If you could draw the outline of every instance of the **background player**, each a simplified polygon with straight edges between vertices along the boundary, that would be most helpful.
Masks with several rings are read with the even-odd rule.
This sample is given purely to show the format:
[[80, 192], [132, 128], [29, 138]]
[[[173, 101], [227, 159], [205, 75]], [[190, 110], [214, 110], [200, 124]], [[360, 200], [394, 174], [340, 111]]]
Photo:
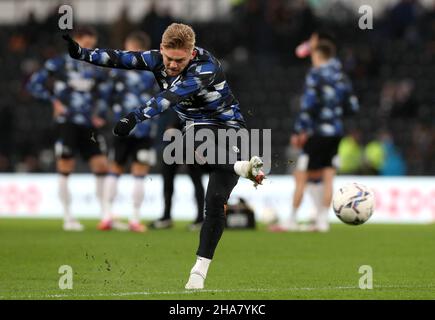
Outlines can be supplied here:
[[[172, 106], [181, 119], [194, 122], [184, 130], [196, 130], [206, 128], [212, 131], [217, 138], [217, 128], [239, 130], [246, 126], [238, 102], [232, 94], [219, 61], [207, 51], [195, 46], [195, 34], [190, 26], [173, 23], [163, 33], [160, 49], [143, 52], [133, 52], [105, 49], [89, 50], [81, 47], [68, 36], [63, 37], [68, 41], [70, 55], [74, 57], [97, 65], [127, 69], [152, 70], [162, 91], [143, 106], [130, 113], [116, 124], [113, 134], [127, 136], [137, 123], [152, 118]], [[225, 218], [224, 207], [240, 176], [250, 179], [257, 185], [262, 183], [265, 174], [261, 171], [263, 163], [259, 157], [253, 156], [250, 161], [236, 161], [235, 163], [215, 164], [209, 162], [205, 165], [210, 171], [205, 203], [205, 218], [200, 234], [200, 243], [197, 252], [197, 260], [191, 271], [186, 289], [202, 289], [215, 250], [224, 230]], [[218, 146], [216, 147], [226, 148], [227, 154], [236, 153], [237, 148]], [[194, 140], [195, 148], [202, 142]], [[215, 148], [218, 141], [214, 141]]]
[[[104, 217], [98, 226], [99, 230], [123, 229], [124, 225], [114, 219], [112, 212], [112, 206], [117, 193], [118, 178], [123, 173], [128, 161], [132, 159], [131, 170], [134, 180], [132, 193], [133, 203], [133, 213], [130, 217], [128, 228], [132, 231], [139, 232], [144, 232], [146, 228], [140, 221], [140, 210], [144, 197], [144, 177], [148, 174], [150, 167], [155, 164], [156, 158], [155, 150], [152, 148], [158, 123], [154, 120], [138, 124], [128, 137], [114, 137], [113, 149], [110, 155], [110, 172], [106, 180], [104, 196]], [[108, 94], [110, 94], [115, 123], [119, 121], [123, 115], [127, 114], [136, 107], [146, 103], [158, 89], [155, 79], [152, 73], [148, 71], [125, 70], [113, 69], [109, 73], [111, 84]], [[130, 34], [125, 41], [125, 51], [144, 51], [149, 50], [150, 40], [146, 33], [137, 31]]]
[[358, 100], [353, 93], [351, 82], [343, 72], [340, 61], [336, 58], [336, 47], [330, 40], [319, 40], [311, 51], [312, 67], [306, 78], [304, 92], [301, 105], [301, 110], [295, 122], [294, 133], [291, 138], [292, 145], [302, 151], [297, 161], [294, 173], [295, 183], [295, 188], [290, 218], [287, 224], [272, 227], [272, 231], [297, 230], [297, 212], [301, 203], [307, 181], [309, 177], [317, 181], [317, 190], [314, 194], [314, 202], [318, 208], [321, 199], [322, 207], [318, 209], [316, 220], [313, 230], [325, 232], [329, 230], [328, 213], [332, 197], [333, 187], [333, 179], [336, 173], [338, 145], [344, 132], [342, 119], [343, 115], [356, 113], [359, 108]]
[[[172, 204], [172, 200], [174, 189], [174, 181], [177, 173], [182, 166], [176, 163], [168, 164], [162, 161], [161, 168], [162, 168], [164, 203], [164, 209], [162, 217], [150, 223], [149, 227], [153, 229], [164, 229], [171, 228], [173, 225], [171, 214]], [[195, 196], [197, 212], [196, 219], [188, 226], [189, 230], [194, 231], [200, 229], [204, 219], [204, 196], [205, 192], [202, 182], [202, 176], [204, 173], [200, 165], [186, 165], [186, 170], [193, 184]], [[171, 129], [182, 130], [183, 125], [176, 113], [171, 108], [160, 117], [160, 125], [164, 119], [163, 125], [165, 130]], [[163, 149], [169, 143], [169, 142], [164, 145]]]
[[[103, 97], [106, 74], [101, 68], [94, 68], [65, 54], [48, 60], [42, 69], [33, 75], [27, 85], [28, 89], [33, 96], [52, 102], [57, 138], [54, 149], [57, 159], [57, 171], [60, 175], [59, 182], [59, 195], [63, 210], [64, 220], [63, 229], [69, 231], [79, 231], [83, 229], [82, 225], [72, 217], [70, 209], [71, 201], [71, 196], [68, 184], [68, 177], [75, 167], [75, 157], [78, 151], [82, 155], [83, 159], [88, 162], [92, 172], [96, 175], [96, 195], [102, 207], [102, 202], [104, 181], [108, 168], [107, 159], [105, 155], [106, 147], [103, 136], [98, 133], [98, 129], [105, 124], [105, 116], [107, 109], [107, 104]], [[91, 27], [76, 28], [73, 34], [74, 40], [82, 46], [93, 48], [97, 41], [97, 34]]]

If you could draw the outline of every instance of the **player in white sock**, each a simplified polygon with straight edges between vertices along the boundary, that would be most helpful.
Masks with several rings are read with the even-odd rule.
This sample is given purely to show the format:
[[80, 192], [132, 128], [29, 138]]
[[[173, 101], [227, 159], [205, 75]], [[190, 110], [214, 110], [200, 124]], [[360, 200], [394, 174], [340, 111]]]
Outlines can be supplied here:
[[[122, 230], [126, 228], [136, 232], [143, 232], [147, 229], [140, 221], [140, 210], [144, 197], [144, 177], [148, 174], [150, 167], [155, 164], [156, 158], [155, 152], [152, 148], [153, 140], [156, 133], [157, 121], [148, 121], [137, 125], [128, 137], [115, 137], [113, 151], [111, 155], [110, 174], [106, 182], [104, 197], [104, 213], [103, 218], [98, 227], [101, 231], [115, 229]], [[111, 94], [113, 102], [112, 108], [114, 113], [114, 120], [118, 121], [133, 108], [146, 103], [151, 95], [155, 93], [156, 86], [153, 74], [147, 71], [119, 70], [111, 70], [110, 75], [110, 80], [113, 84]], [[112, 211], [112, 206], [116, 198], [118, 181], [129, 160], [132, 160], [130, 171], [134, 178], [132, 193], [132, 212], [128, 226], [121, 223], [114, 215]], [[127, 38], [124, 45], [126, 51], [145, 51], [149, 49], [149, 36], [143, 32], [133, 32]]]
[[307, 183], [306, 190], [311, 197], [313, 202], [314, 206], [316, 212], [315, 219], [317, 218], [317, 213], [322, 209], [323, 203], [323, 194], [324, 194], [323, 190], [324, 188], [323, 183], [321, 180], [313, 179], [309, 179]]
[[[307, 155], [301, 154], [298, 159], [296, 163], [296, 167], [293, 173], [295, 184], [289, 218], [282, 222], [271, 226], [267, 229], [272, 232], [295, 231], [301, 231], [298, 223], [297, 218], [298, 211], [302, 201], [307, 180], [308, 175], [307, 170], [308, 160]], [[298, 149], [300, 149], [307, 137], [302, 135], [300, 137], [296, 137], [292, 136], [292, 140], [291, 141], [292, 145]]]
[[328, 215], [332, 200], [333, 192], [333, 182], [336, 172], [336, 168], [338, 165], [338, 156], [334, 156], [331, 162], [331, 166], [323, 168], [322, 173], [323, 195], [321, 205], [318, 216], [316, 224], [316, 230], [322, 232], [326, 232], [330, 230]]
[[[261, 185], [265, 178], [265, 174], [262, 170], [263, 165], [263, 161], [257, 156], [253, 156], [249, 161], [236, 161], [234, 164], [233, 169], [236, 174], [242, 177], [249, 179], [254, 182], [254, 186]], [[186, 289], [203, 289], [209, 266], [212, 260], [208, 258], [198, 255], [197, 259], [195, 264], [191, 270], [190, 275], [188, 281], [185, 286]], [[208, 248], [203, 250], [206, 251], [211, 248]], [[208, 245], [205, 245], [204, 248], [208, 247]], [[200, 242], [200, 249], [202, 247]], [[200, 251], [201, 249], [197, 250]]]
[[[92, 172], [97, 175], [97, 196], [101, 204], [102, 196], [103, 175], [108, 171], [104, 139], [98, 132], [105, 123], [105, 117], [106, 105], [99, 93], [100, 85], [106, 81], [106, 73], [100, 70], [89, 68], [84, 68], [82, 64], [77, 62], [67, 55], [62, 54], [47, 61], [42, 68], [33, 75], [27, 84], [27, 88], [32, 95], [51, 103], [53, 110], [53, 117], [56, 124], [56, 136], [55, 150], [57, 171], [60, 175], [59, 180], [59, 195], [63, 210], [64, 219], [63, 230], [72, 231], [78, 231], [83, 230], [83, 226], [73, 218], [70, 211], [71, 201], [71, 195], [68, 185], [69, 175], [75, 170], [75, 158], [78, 152], [89, 165]], [[97, 33], [90, 27], [76, 27], [71, 34], [80, 45], [93, 48], [97, 42]], [[53, 91], [53, 83], [59, 84], [59, 88]], [[76, 87], [80, 83], [86, 83], [86, 86]]]
[[[308, 172], [309, 179], [307, 183], [307, 191], [310, 195], [313, 201], [316, 213], [314, 219], [313, 225], [307, 230], [312, 231], [325, 232], [329, 231], [329, 221], [328, 217], [330, 204], [332, 197], [332, 182], [335, 175], [335, 169], [330, 167], [326, 167], [321, 170], [311, 171]], [[332, 162], [335, 163], [337, 158], [334, 158]]]
[[[139, 77], [146, 70], [152, 71], [160, 89], [158, 94], [143, 103], [138, 103], [135, 108], [121, 117], [112, 131], [116, 136], [125, 138], [131, 135], [139, 125], [149, 123], [155, 117], [171, 107], [175, 110], [185, 125], [181, 148], [182, 153], [177, 154], [184, 160], [194, 154], [194, 164], [204, 165], [209, 172], [209, 180], [205, 198], [205, 217], [200, 232], [197, 256], [211, 260], [225, 228], [225, 206], [240, 176], [250, 179], [256, 185], [261, 184], [264, 177], [262, 170], [263, 163], [259, 157], [252, 157], [249, 163], [239, 163], [234, 166], [236, 160], [243, 160], [241, 146], [245, 139], [237, 139], [236, 145], [227, 145], [227, 139], [212, 139], [210, 147], [214, 150], [204, 150], [204, 146], [194, 137], [192, 150], [185, 142], [192, 142], [191, 135], [187, 131], [191, 128], [193, 135], [197, 129], [219, 136], [218, 131], [231, 135], [246, 134], [246, 124], [237, 102], [230, 89], [221, 65], [213, 55], [206, 50], [195, 46], [195, 33], [190, 26], [179, 23], [173, 23], [163, 32], [160, 50], [142, 51], [125, 51], [109, 49], [98, 49], [92, 50], [82, 47], [67, 35], [62, 36], [67, 41], [70, 55], [75, 58], [96, 65], [129, 70], [129, 71], [140, 70]], [[229, 161], [218, 161], [219, 155], [213, 151], [224, 148], [224, 156], [230, 155]], [[205, 162], [196, 158], [200, 151], [210, 151], [206, 155], [213, 157]], [[202, 288], [204, 284], [199, 283], [187, 288]]]
[[117, 219], [112, 212], [112, 208], [118, 189], [118, 185], [119, 175], [113, 173], [108, 175], [104, 196], [104, 215], [99, 228], [102, 230], [108, 230], [112, 228], [118, 230], [129, 230], [139, 232], [145, 232], [145, 226], [140, 223], [140, 209], [144, 199], [144, 175], [138, 175], [134, 176], [133, 188], [132, 193], [133, 213], [130, 217], [129, 221], [129, 225], [126, 225]]
[[[138, 162], [139, 160], [134, 161], [131, 167], [131, 172], [133, 176], [132, 201], [133, 209], [130, 217], [128, 226], [125, 225], [115, 217], [112, 211], [112, 207], [115, 200], [118, 189], [118, 181], [123, 169], [121, 165], [115, 162], [110, 165], [111, 171], [106, 180], [104, 196], [104, 214], [102, 219], [98, 226], [98, 230], [109, 230], [113, 229], [120, 230], [125, 230], [129, 229], [135, 232], [146, 232], [146, 227], [140, 221], [140, 209], [144, 199], [144, 178], [148, 173], [150, 166], [145, 162], [149, 161], [154, 164], [155, 158], [154, 150], [144, 150], [139, 151], [148, 155], [146, 160], [142, 163]], [[134, 143], [143, 144], [143, 141], [138, 140], [134, 140]]]
[[95, 175], [96, 181], [96, 196], [99, 203], [101, 212], [101, 217], [103, 214], [103, 209], [104, 203], [103, 205], [104, 197], [104, 189], [106, 177], [106, 173], [101, 173], [103, 174], [97, 174]]
[[134, 179], [133, 190], [132, 194], [133, 198], [133, 214], [130, 219], [130, 225], [140, 224], [140, 209], [144, 199], [144, 176], [135, 176]]
[[71, 204], [71, 194], [68, 185], [68, 180], [69, 174], [59, 174], [59, 198], [61, 202], [63, 210], [63, 227], [65, 231], [82, 231], [84, 227], [80, 223], [71, 216], [70, 206]]
[[115, 197], [117, 193], [117, 187], [118, 183], [119, 175], [112, 172], [107, 175], [107, 177], [105, 183], [103, 195], [103, 214], [102, 221], [106, 224], [111, 223], [111, 222], [114, 218], [112, 214], [112, 207]]
[[336, 56], [336, 49], [335, 37], [322, 31], [318, 31], [313, 34], [309, 42], [297, 48], [296, 54], [301, 57], [310, 54], [312, 66], [307, 74], [299, 112], [295, 119], [291, 143], [294, 148], [301, 150], [294, 172], [295, 184], [295, 191], [293, 197], [293, 211], [300, 206], [307, 180], [310, 174], [319, 174], [324, 184], [322, 206], [318, 213], [317, 226], [319, 231], [329, 231], [328, 212], [332, 198], [332, 183], [336, 172], [338, 147], [344, 132], [343, 117], [354, 114], [359, 110], [358, 100], [353, 91], [352, 84], [348, 76], [344, 73], [341, 62]]
[[[308, 180], [306, 190], [311, 197], [314, 205], [315, 214], [313, 218], [312, 225], [307, 229], [310, 231], [321, 231], [319, 230], [325, 231], [329, 230], [329, 223], [327, 219], [328, 209], [327, 207], [325, 215], [325, 208], [323, 204], [324, 196], [324, 187], [323, 182], [321, 178], [313, 177]], [[326, 221], [324, 220], [326, 216]]]

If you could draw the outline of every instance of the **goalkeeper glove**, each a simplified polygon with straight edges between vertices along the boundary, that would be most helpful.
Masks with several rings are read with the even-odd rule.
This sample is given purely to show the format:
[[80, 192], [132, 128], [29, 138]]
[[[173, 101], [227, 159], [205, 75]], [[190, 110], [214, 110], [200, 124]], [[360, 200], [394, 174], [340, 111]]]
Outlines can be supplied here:
[[77, 42], [72, 39], [69, 34], [64, 34], [62, 37], [64, 40], [68, 42], [68, 47], [69, 55], [73, 58], [77, 59], [80, 57], [82, 50], [82, 49]]
[[113, 134], [116, 136], [125, 137], [123, 136], [128, 136], [129, 134], [134, 128], [138, 121], [134, 112], [131, 112], [126, 116], [119, 120], [116, 124], [113, 130]]

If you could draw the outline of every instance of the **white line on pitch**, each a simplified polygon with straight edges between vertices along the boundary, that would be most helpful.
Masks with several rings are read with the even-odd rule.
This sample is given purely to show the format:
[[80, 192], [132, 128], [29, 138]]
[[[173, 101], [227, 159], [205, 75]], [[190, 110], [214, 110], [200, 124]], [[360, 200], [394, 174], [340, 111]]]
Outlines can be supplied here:
[[[185, 295], [199, 293], [232, 293], [241, 292], [239, 293], [248, 292], [284, 292], [299, 291], [330, 290], [353, 289], [360, 289], [356, 286], [338, 286], [336, 287], [305, 287], [283, 288], [279, 288], [263, 289], [259, 288], [235, 289], [211, 289], [195, 290], [173, 291], [164, 291], [156, 292], [148, 291], [138, 292], [108, 293], [86, 294], [81, 294], [77, 295], [71, 294], [58, 294], [36, 295], [5, 296], [0, 296], [0, 299], [33, 299], [31, 298], [39, 299], [62, 298], [109, 297], [137, 296], [142, 295], [146, 296], [151, 295]], [[404, 285], [387, 285], [385, 286], [374, 286], [374, 290], [377, 289], [430, 289], [435, 288], [433, 285], [422, 286]]]

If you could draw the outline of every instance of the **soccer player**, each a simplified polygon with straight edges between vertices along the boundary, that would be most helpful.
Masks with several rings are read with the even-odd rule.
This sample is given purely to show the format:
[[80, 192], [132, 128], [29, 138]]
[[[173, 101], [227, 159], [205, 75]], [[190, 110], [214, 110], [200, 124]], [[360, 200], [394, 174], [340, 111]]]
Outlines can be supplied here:
[[333, 186], [333, 179], [336, 173], [338, 145], [344, 133], [342, 120], [344, 115], [356, 113], [359, 109], [358, 100], [354, 94], [350, 80], [344, 73], [340, 62], [336, 57], [336, 47], [331, 41], [322, 39], [315, 42], [315, 47], [311, 49], [312, 67], [306, 78], [304, 93], [301, 100], [301, 110], [295, 122], [294, 133], [291, 138], [292, 145], [302, 151], [297, 161], [294, 173], [295, 183], [295, 188], [290, 218], [286, 224], [272, 227], [271, 231], [281, 231], [286, 230], [293, 231], [298, 229], [296, 218], [308, 179], [312, 182], [317, 182], [311, 187], [316, 189], [312, 194], [318, 211], [313, 231], [325, 232], [329, 230], [328, 213], [332, 198]]
[[[176, 163], [168, 164], [162, 161], [161, 168], [162, 168], [164, 203], [164, 209], [162, 217], [150, 223], [149, 227], [152, 229], [165, 229], [172, 228], [173, 224], [171, 216], [172, 200], [174, 189], [174, 181], [177, 173], [181, 166], [182, 165]], [[196, 206], [197, 212], [195, 220], [187, 228], [192, 231], [200, 230], [204, 219], [204, 199], [205, 193], [202, 181], [202, 176], [204, 173], [200, 165], [186, 165], [186, 170], [193, 184], [196, 202]], [[160, 120], [166, 120], [165, 130], [180, 130], [184, 127], [176, 112], [171, 109], [169, 109]], [[166, 147], [169, 143], [167, 141], [165, 145]]]
[[[96, 188], [97, 198], [102, 206], [102, 201], [104, 180], [108, 170], [107, 159], [105, 155], [106, 147], [103, 136], [98, 133], [98, 129], [105, 124], [105, 116], [107, 109], [107, 104], [103, 97], [105, 74], [102, 69], [92, 67], [80, 61], [72, 59], [67, 53], [48, 60], [41, 70], [32, 75], [27, 87], [33, 96], [51, 102], [57, 131], [57, 139], [55, 145], [55, 152], [57, 159], [57, 170], [60, 176], [59, 181], [59, 196], [62, 204], [64, 220], [63, 227], [65, 231], [82, 231], [83, 227], [71, 214], [70, 208], [71, 202], [71, 195], [68, 185], [69, 175], [73, 172], [75, 165], [75, 157], [78, 151], [82, 155], [83, 159], [88, 162], [92, 172], [96, 175]], [[97, 41], [97, 34], [92, 28], [82, 27], [75, 30], [73, 34], [74, 40], [82, 46], [93, 48]]]
[[[114, 137], [114, 148], [110, 155], [110, 172], [106, 180], [104, 196], [104, 216], [98, 226], [99, 230], [123, 229], [124, 225], [113, 218], [112, 211], [112, 206], [117, 193], [118, 177], [123, 173], [128, 160], [132, 160], [130, 171], [134, 178], [132, 195], [133, 199], [133, 214], [129, 220], [128, 228], [135, 232], [143, 232], [147, 229], [140, 221], [140, 210], [144, 197], [144, 177], [148, 174], [150, 167], [155, 164], [156, 158], [155, 151], [152, 147], [157, 127], [156, 120], [138, 123], [128, 137]], [[111, 85], [106, 94], [110, 95], [114, 117], [116, 122], [136, 107], [145, 104], [158, 89], [154, 76], [150, 71], [144, 71], [112, 69], [109, 74]], [[143, 32], [133, 32], [125, 39], [125, 51], [145, 51], [149, 49], [150, 40], [148, 35]]]
[[[245, 127], [245, 122], [240, 110], [239, 104], [228, 85], [220, 63], [213, 55], [204, 49], [195, 46], [195, 33], [189, 25], [173, 23], [163, 33], [160, 49], [142, 52], [125, 51], [106, 49], [84, 49], [67, 35], [63, 36], [68, 42], [69, 53], [72, 57], [98, 65], [115, 68], [147, 70], [153, 72], [161, 89], [160, 93], [149, 100], [145, 105], [134, 110], [119, 121], [113, 129], [114, 135], [127, 136], [137, 123], [147, 120], [171, 107], [176, 111], [181, 119], [189, 122], [185, 129], [185, 140], [200, 129], [209, 129], [216, 138], [218, 129], [237, 131]], [[200, 232], [200, 239], [196, 262], [191, 271], [189, 279], [185, 287], [187, 289], [202, 289], [213, 256], [224, 229], [225, 221], [224, 207], [240, 176], [250, 179], [256, 185], [261, 184], [265, 176], [262, 170], [263, 162], [259, 157], [254, 156], [248, 161], [244, 160], [221, 164], [209, 160], [204, 164], [210, 172], [205, 202], [205, 219]], [[232, 152], [240, 155], [236, 146], [225, 146], [228, 155]], [[195, 151], [199, 151], [197, 141], [187, 141], [183, 143], [194, 143]], [[213, 145], [219, 148], [218, 141], [213, 140]]]

